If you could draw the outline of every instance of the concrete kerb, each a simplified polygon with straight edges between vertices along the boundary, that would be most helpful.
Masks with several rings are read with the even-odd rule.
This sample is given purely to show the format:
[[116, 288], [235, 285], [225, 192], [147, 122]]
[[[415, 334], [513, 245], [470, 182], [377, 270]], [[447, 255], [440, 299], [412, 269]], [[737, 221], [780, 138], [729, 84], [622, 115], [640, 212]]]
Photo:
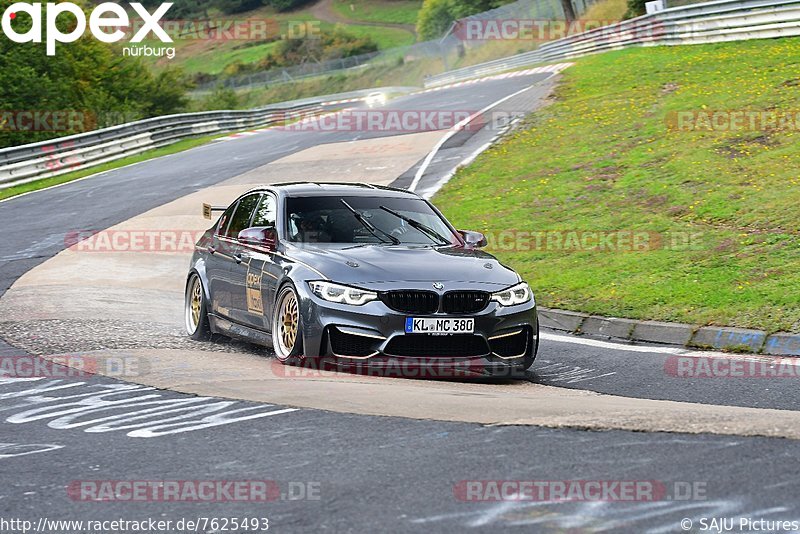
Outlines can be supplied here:
[[780, 356], [800, 356], [800, 335], [782, 332], [772, 334], [759, 330], [730, 327], [705, 326], [655, 321], [636, 320], [612, 317], [606, 317], [571, 311], [539, 307], [539, 320], [542, 327], [553, 330], [622, 340], [728, 351], [757, 353]]

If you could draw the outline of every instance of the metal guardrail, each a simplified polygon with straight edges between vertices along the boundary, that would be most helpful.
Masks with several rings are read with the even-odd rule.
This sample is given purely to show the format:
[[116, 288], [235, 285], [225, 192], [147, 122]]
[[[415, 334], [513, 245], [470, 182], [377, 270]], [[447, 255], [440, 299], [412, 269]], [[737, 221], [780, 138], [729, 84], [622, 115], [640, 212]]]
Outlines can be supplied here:
[[472, 78], [553, 61], [557, 61], [632, 46], [643, 46], [696, 44], [738, 40], [800, 36], [800, 0], [720, 0], [711, 2], [676, 7], [592, 30], [543, 44], [536, 50], [451, 71], [428, 78], [425, 83], [425, 87], [433, 87], [457, 82]]
[[279, 109], [271, 108], [248, 111], [223, 111], [174, 115], [155, 118], [52, 140], [0, 150], [0, 189], [22, 184], [47, 177], [51, 177], [94, 166], [163, 146], [191, 137], [270, 125], [281, 121], [292, 120], [320, 112], [323, 107], [318, 103], [295, 106]]
[[252, 110], [234, 110], [179, 114], [153, 118], [75, 135], [0, 150], [0, 189], [6, 188], [99, 165], [193, 137], [268, 126], [292, 121], [319, 114], [325, 107], [363, 99], [368, 94], [378, 90], [389, 93], [408, 92], [417, 88], [399, 87], [383, 88], [357, 91], [278, 104]]

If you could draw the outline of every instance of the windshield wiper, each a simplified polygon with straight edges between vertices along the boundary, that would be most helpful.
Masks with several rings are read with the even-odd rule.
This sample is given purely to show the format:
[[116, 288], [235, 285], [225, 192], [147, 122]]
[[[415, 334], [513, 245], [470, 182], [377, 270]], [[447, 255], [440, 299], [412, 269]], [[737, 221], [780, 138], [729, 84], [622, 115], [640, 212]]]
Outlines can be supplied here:
[[400, 244], [401, 242], [398, 238], [376, 227], [366, 219], [363, 215], [358, 212], [348, 203], [344, 199], [340, 199], [341, 203], [350, 211], [351, 211], [356, 219], [371, 233], [382, 242], [387, 242], [377, 233], [379, 232], [389, 238], [392, 243], [396, 245]]
[[434, 241], [438, 241], [441, 245], [450, 245], [452, 242], [434, 230], [422, 223], [416, 220], [401, 214], [391, 209], [384, 206], [379, 206], [380, 209], [389, 213], [397, 217], [406, 222], [411, 226], [427, 236]]

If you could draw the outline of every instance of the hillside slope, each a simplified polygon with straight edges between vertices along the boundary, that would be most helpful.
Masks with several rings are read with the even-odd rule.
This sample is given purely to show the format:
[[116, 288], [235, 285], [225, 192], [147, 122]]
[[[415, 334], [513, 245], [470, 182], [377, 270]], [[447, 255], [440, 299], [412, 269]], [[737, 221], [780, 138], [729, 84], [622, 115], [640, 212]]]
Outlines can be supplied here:
[[494, 251], [523, 275], [536, 290], [541, 305], [614, 316], [736, 326], [800, 332], [800, 308], [796, 291], [800, 284], [800, 148], [798, 141], [800, 98], [797, 47], [800, 41], [791, 38], [707, 45], [644, 48], [613, 52], [580, 59], [566, 72], [554, 105], [534, 115], [526, 126], [486, 153], [452, 180], [434, 199], [457, 226], [488, 232]]
[[[264, 7], [234, 15], [211, 15], [212, 21], [234, 21], [242, 27], [243, 39], [211, 39], [197, 38], [189, 32], [175, 39], [176, 57], [171, 60], [162, 58], [147, 60], [154, 67], [178, 66], [191, 75], [203, 74], [218, 75], [236, 63], [249, 64], [258, 62], [275, 50], [281, 38], [292, 34], [301, 36], [314, 31], [330, 31], [339, 26], [355, 37], [371, 39], [380, 50], [411, 44], [416, 40], [413, 25], [396, 23], [397, 18], [406, 19], [415, 16], [422, 1], [396, 0], [381, 0], [369, 3], [369, 7], [358, 3], [359, 9], [341, 9], [334, 5], [337, 0], [320, 0], [301, 9], [280, 13], [269, 7]], [[248, 21], [258, 21], [269, 26], [269, 38], [264, 39], [255, 32], [248, 32]], [[362, 16], [369, 20], [359, 20]]]

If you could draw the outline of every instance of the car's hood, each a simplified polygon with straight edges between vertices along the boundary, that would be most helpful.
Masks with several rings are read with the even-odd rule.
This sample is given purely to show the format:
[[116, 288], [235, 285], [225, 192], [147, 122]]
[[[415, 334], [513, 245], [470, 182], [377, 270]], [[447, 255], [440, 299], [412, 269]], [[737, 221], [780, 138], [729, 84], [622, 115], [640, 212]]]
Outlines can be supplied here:
[[377, 289], [384, 285], [393, 286], [398, 282], [443, 282], [455, 282], [477, 287], [486, 285], [488, 290], [514, 285], [519, 279], [518, 275], [491, 255], [482, 251], [451, 246], [439, 247], [420, 245], [357, 245], [323, 244], [311, 246], [305, 244], [301, 247], [288, 246], [285, 254], [315, 268], [331, 280], [348, 284], [368, 284]]

